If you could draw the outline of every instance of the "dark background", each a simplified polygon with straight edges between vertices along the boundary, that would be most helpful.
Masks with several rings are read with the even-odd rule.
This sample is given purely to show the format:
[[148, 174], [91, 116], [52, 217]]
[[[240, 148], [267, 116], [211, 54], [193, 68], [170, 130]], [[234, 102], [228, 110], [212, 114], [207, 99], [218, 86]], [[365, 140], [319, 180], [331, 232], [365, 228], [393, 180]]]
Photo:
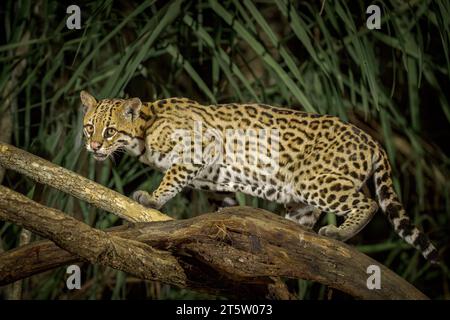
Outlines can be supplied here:
[[[0, 3], [0, 118], [11, 117], [0, 131], [6, 137], [11, 124], [11, 143], [127, 195], [137, 189], [154, 190], [162, 176], [127, 155], [116, 156], [115, 161], [97, 163], [83, 148], [81, 129], [82, 115], [79, 98], [80, 90], [87, 90], [99, 98], [139, 96], [144, 102], [174, 96], [185, 96], [203, 103], [256, 102], [286, 106], [296, 109], [336, 115], [357, 125], [375, 137], [387, 150], [394, 170], [395, 186], [410, 216], [429, 236], [439, 249], [445, 262], [440, 266], [430, 266], [416, 251], [401, 240], [381, 213], [350, 243], [390, 268], [434, 299], [450, 299], [448, 269], [450, 197], [449, 162], [450, 6], [448, 1], [375, 1], [381, 9], [381, 30], [369, 30], [366, 25], [368, 1], [147, 1], [9, 1]], [[65, 267], [24, 280], [23, 298], [30, 299], [144, 299], [205, 298], [204, 295], [154, 282], [144, 282], [112, 269], [84, 264], [82, 290], [68, 291], [65, 287]], [[34, 182], [14, 172], [7, 171], [2, 183], [48, 206], [58, 208], [97, 228], [103, 228], [122, 223], [116, 217], [94, 208], [70, 196], [47, 187], [37, 189]], [[208, 194], [199, 191], [185, 190], [166, 205], [162, 210], [179, 220], [214, 210], [216, 206]], [[351, 298], [335, 291], [330, 296], [327, 287], [309, 281], [288, 280], [289, 287], [303, 299], [346, 299]], [[21, 229], [15, 225], [0, 222], [1, 247], [6, 251], [18, 245]], [[66, 29], [66, 7], [75, 3], [81, 7], [81, 30]], [[261, 207], [281, 214], [283, 208], [263, 200], [236, 194], [240, 204]], [[323, 218], [322, 224], [335, 221], [329, 214]]]

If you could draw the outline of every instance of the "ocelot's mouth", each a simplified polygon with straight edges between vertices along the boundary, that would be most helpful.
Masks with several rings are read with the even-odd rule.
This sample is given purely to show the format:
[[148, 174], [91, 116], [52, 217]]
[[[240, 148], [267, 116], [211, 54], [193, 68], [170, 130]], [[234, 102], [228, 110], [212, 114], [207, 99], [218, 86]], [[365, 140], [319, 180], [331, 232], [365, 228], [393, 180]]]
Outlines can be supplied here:
[[99, 161], [103, 161], [109, 156], [106, 154], [98, 153], [94, 153], [93, 155], [96, 160]]

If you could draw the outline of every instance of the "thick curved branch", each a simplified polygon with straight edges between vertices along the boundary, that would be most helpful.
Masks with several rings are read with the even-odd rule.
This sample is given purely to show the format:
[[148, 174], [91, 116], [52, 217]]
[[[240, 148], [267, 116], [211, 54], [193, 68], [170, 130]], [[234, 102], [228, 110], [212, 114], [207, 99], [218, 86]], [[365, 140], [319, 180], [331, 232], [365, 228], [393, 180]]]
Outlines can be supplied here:
[[[379, 263], [341, 242], [326, 238], [304, 230], [296, 224], [263, 210], [244, 207], [237, 207], [185, 220], [150, 223], [138, 223], [131, 227], [123, 227], [108, 233], [93, 229], [57, 210], [44, 207], [4, 187], [0, 187], [0, 192], [6, 195], [0, 201], [0, 218], [16, 223], [52, 240], [60, 247], [91, 262], [112, 266], [144, 279], [153, 279], [168, 283], [215, 293], [220, 292], [232, 295], [247, 293], [272, 283], [279, 277], [308, 279], [322, 283], [350, 294], [355, 297], [367, 299], [427, 299], [424, 295], [403, 279]], [[61, 265], [77, 259], [46, 242], [20, 248], [0, 255], [0, 283], [17, 280], [11, 277], [14, 262], [33, 251], [38, 261], [37, 272], [48, 268], [41, 262], [48, 260], [51, 267], [55, 267], [55, 258]], [[381, 290], [368, 290], [366, 283], [368, 276], [366, 270], [369, 265], [378, 265], [381, 270]], [[29, 255], [20, 268], [26, 263], [34, 264], [33, 259]], [[27, 265], [28, 272], [34, 266]]]
[[132, 222], [155, 221], [160, 221], [171, 220], [172, 218], [156, 210], [146, 208], [125, 196], [68, 170], [27, 152], [5, 143], [0, 142], [0, 165], [8, 169], [17, 171], [25, 175], [38, 182], [51, 186], [92, 204], [97, 207], [115, 214], [124, 219]]

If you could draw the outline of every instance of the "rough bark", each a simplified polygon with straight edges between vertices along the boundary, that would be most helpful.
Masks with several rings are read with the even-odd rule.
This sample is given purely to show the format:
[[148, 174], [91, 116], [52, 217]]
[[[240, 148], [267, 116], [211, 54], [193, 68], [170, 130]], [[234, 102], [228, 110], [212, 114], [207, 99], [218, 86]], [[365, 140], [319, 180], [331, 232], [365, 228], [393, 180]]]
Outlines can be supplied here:
[[[57, 210], [43, 206], [7, 188], [0, 186], [0, 219], [16, 223], [54, 242], [44, 241], [35, 243], [0, 254], [0, 285], [8, 283], [65, 264], [83, 260], [119, 269], [142, 279], [156, 280], [173, 285], [231, 297], [272, 298], [284, 299], [293, 298], [280, 278], [296, 278], [313, 280], [362, 299], [427, 299], [424, 295], [410, 284], [384, 266], [346, 244], [304, 230], [299, 225], [263, 210], [244, 207], [234, 207], [184, 220], [170, 220], [154, 222], [141, 222], [111, 230], [107, 232], [95, 229]], [[100, 186], [71, 172], [48, 163], [38, 158], [28, 162], [27, 169], [21, 162], [23, 157], [31, 158], [26, 152], [7, 146], [7, 150], [0, 144], [0, 162], [27, 174], [41, 182], [59, 185], [50, 179], [53, 174], [66, 183], [65, 191], [75, 191], [80, 198], [87, 200]], [[368, 276], [366, 272], [369, 265], [378, 265], [381, 270], [381, 290], [368, 290], [366, 283]], [[118, 209], [115, 197], [124, 197], [111, 191], [109, 206], [102, 206], [129, 218], [128, 214]], [[81, 186], [72, 187], [71, 179], [78, 181]], [[86, 192], [83, 183], [94, 184]], [[133, 216], [135, 220], [141, 214], [137, 210]], [[89, 201], [97, 204], [100, 200]]]

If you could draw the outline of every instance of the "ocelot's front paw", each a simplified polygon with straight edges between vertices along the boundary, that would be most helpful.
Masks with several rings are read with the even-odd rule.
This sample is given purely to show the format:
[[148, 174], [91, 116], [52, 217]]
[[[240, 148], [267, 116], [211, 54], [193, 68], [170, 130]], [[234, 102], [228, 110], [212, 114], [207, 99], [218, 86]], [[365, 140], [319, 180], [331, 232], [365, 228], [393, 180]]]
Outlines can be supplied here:
[[149, 208], [159, 209], [160, 206], [153, 200], [151, 195], [147, 192], [146, 191], [138, 190], [139, 191], [135, 191], [132, 195], [132, 199], [136, 201], [142, 205]]

